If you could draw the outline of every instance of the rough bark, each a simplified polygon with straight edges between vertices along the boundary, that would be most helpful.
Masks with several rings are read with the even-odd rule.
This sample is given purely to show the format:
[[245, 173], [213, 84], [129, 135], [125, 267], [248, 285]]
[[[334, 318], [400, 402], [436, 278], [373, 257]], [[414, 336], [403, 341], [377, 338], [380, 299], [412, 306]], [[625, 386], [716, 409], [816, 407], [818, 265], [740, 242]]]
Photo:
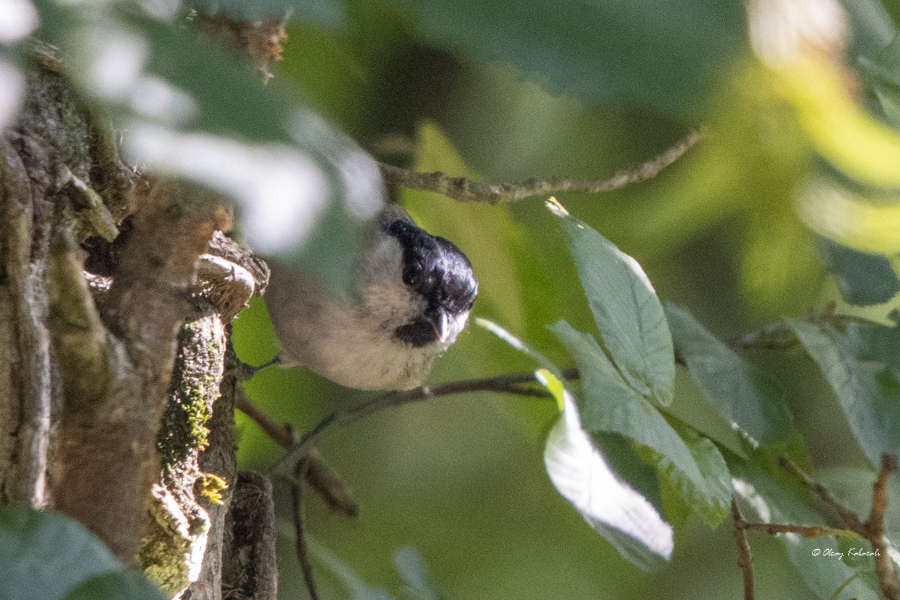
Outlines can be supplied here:
[[[139, 565], [173, 597], [195, 582], [184, 597], [222, 599], [222, 556], [235, 554], [223, 540], [237, 539], [226, 527], [246, 526], [233, 518], [226, 524], [229, 502], [237, 481], [233, 427], [235, 376], [225, 373], [229, 321], [266, 285], [268, 267], [219, 232], [231, 223], [220, 197], [186, 182], [146, 177], [122, 160], [105, 116], [81, 101], [66, 77], [66, 67], [54, 49], [36, 42], [29, 67], [27, 98], [16, 125], [0, 136], [0, 503], [58, 510], [90, 529], [125, 565]], [[274, 598], [274, 560], [266, 574], [255, 598]], [[264, 520], [270, 535], [274, 522], [269, 509]]]

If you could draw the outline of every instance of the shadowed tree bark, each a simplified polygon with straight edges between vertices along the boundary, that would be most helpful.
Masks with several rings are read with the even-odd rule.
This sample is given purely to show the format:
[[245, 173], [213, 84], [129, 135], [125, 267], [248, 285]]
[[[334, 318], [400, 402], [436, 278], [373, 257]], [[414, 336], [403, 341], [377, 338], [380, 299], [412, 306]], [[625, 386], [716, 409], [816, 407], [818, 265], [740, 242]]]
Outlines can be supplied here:
[[[221, 197], [190, 183], [146, 176], [122, 159], [104, 115], [90, 109], [67, 80], [64, 60], [51, 48], [36, 43], [29, 63], [27, 98], [16, 125], [0, 137], [0, 387], [0, 502], [58, 510], [87, 527], [126, 565], [139, 566], [171, 596], [183, 593], [192, 580], [197, 582], [184, 597], [222, 598], [223, 541], [236, 538], [222, 529], [237, 478], [232, 430], [235, 378], [225, 373], [230, 321], [267, 282], [267, 266], [220, 233], [230, 222]], [[254, 481], [255, 506], [271, 507], [255, 519], [272, 531], [271, 488]], [[250, 589], [240, 597], [275, 598], [274, 564]], [[237, 575], [225, 574], [230, 590]]]

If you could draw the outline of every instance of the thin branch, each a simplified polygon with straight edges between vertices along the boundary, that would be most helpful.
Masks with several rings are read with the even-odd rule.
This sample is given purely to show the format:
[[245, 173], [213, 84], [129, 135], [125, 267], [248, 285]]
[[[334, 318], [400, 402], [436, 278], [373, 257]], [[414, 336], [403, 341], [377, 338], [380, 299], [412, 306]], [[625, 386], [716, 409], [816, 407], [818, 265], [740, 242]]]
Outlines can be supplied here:
[[[305, 437], [312, 435], [316, 430], [297, 440], [294, 437], [293, 428], [288, 424], [278, 425], [261, 410], [238, 388], [235, 394], [235, 406], [250, 418], [277, 444], [288, 451], [283, 459], [294, 455], [295, 451], [300, 457], [298, 461], [305, 461], [307, 465], [305, 472], [307, 483], [318, 492], [328, 506], [350, 518], [357, 517], [358, 507], [343, 481], [325, 462], [315, 449], [309, 449], [304, 452], [299, 451], [305, 448]], [[292, 480], [292, 485], [300, 485], [299, 480]]]
[[235, 407], [246, 415], [258, 425], [269, 438], [283, 448], [290, 449], [294, 444], [293, 428], [287, 424], [279, 425], [274, 422], [247, 397], [242, 390], [238, 387], [235, 394]]
[[800, 535], [805, 538], [814, 538], [829, 535], [844, 537], [860, 538], [860, 536], [854, 532], [846, 529], [837, 529], [829, 527], [811, 526], [804, 526], [785, 524], [773, 524], [749, 522], [744, 522], [743, 528], [758, 531], [764, 531], [770, 535], [774, 535], [780, 533], [795, 533]]
[[471, 181], [462, 177], [450, 177], [441, 172], [419, 173], [379, 162], [382, 175], [387, 183], [409, 188], [439, 193], [461, 202], [482, 202], [493, 204], [514, 202], [537, 196], [546, 196], [566, 192], [600, 193], [615, 190], [630, 184], [652, 178], [679, 158], [702, 137], [700, 132], [694, 130], [657, 157], [634, 168], [621, 171], [609, 179], [601, 180], [552, 179], [548, 180], [531, 179], [517, 184], [490, 184]]
[[881, 467], [876, 480], [873, 484], [872, 503], [869, 517], [864, 524], [865, 529], [869, 532], [868, 538], [872, 545], [874, 553], [875, 572], [883, 595], [890, 600], [900, 599], [900, 586], [895, 565], [888, 552], [890, 543], [884, 536], [884, 517], [887, 506], [887, 485], [890, 474], [897, 471], [897, 456], [883, 454], [881, 458]]
[[[518, 372], [487, 378], [451, 382], [432, 387], [424, 387], [402, 392], [389, 392], [344, 412], [330, 414], [297, 440], [290, 425], [277, 425], [238, 389], [235, 406], [253, 420], [274, 441], [287, 451], [272, 467], [272, 471], [280, 471], [283, 466], [307, 457], [315, 465], [309, 473], [330, 474], [308, 478], [308, 482], [320, 493], [329, 505], [351, 517], [356, 515], [357, 509], [341, 480], [320, 460], [310, 454], [310, 445], [322, 432], [334, 423], [348, 424], [387, 408], [401, 406], [411, 403], [455, 394], [486, 391], [544, 398], [552, 398], [546, 391], [528, 386], [537, 383], [534, 372]], [[564, 379], [570, 380], [579, 379], [578, 369], [565, 369], [562, 373]]]
[[[533, 372], [518, 372], [492, 377], [450, 382], [431, 387], [426, 386], [407, 391], [391, 392], [377, 397], [356, 407], [351, 408], [345, 412], [336, 414], [334, 422], [343, 424], [353, 422], [387, 408], [397, 407], [412, 403], [450, 395], [485, 391], [548, 398], [553, 397], [543, 390], [522, 387], [526, 384], [538, 383]], [[572, 380], [580, 378], [577, 369], [567, 369], [563, 371], [563, 379]]]
[[867, 533], [862, 522], [854, 511], [841, 501], [835, 497], [823, 486], [814, 480], [804, 471], [792, 461], [783, 457], [779, 459], [779, 465], [797, 478], [814, 492], [828, 505], [833, 508], [843, 522], [848, 528], [864, 538], [868, 539]]
[[296, 550], [306, 586], [311, 600], [319, 600], [305, 537], [303, 517], [303, 506], [304, 498], [302, 482], [307, 478], [309, 463], [304, 457], [295, 464], [295, 477], [292, 486], [292, 515], [295, 532]]
[[867, 540], [872, 545], [876, 577], [883, 597], [889, 600], [900, 600], [900, 583], [895, 566], [888, 552], [890, 543], [884, 536], [884, 516], [887, 506], [887, 482], [891, 474], [897, 471], [897, 457], [883, 454], [879, 473], [873, 485], [872, 504], [869, 517], [865, 523], [860, 520], [857, 514], [839, 500], [830, 494], [826, 488], [814, 480], [794, 463], [784, 458], [779, 459], [779, 464], [798, 478], [815, 492], [823, 501], [834, 509], [847, 527]]
[[740, 512], [735, 499], [732, 497], [731, 506], [731, 510], [733, 525], [733, 535], [738, 553], [738, 565], [741, 569], [743, 574], [744, 594], [744, 600], [754, 600], [754, 589], [752, 563], [753, 558], [745, 530], [749, 524], [743, 518]]
[[[725, 341], [725, 344], [733, 350], [764, 349], [788, 349], [798, 345], [799, 341], [792, 329], [786, 322], [781, 321], [766, 325], [759, 329]], [[836, 302], [829, 302], [820, 312], [810, 309], [805, 317], [806, 321], [815, 325], [828, 324], [837, 324], [857, 319], [848, 315], [836, 315]]]

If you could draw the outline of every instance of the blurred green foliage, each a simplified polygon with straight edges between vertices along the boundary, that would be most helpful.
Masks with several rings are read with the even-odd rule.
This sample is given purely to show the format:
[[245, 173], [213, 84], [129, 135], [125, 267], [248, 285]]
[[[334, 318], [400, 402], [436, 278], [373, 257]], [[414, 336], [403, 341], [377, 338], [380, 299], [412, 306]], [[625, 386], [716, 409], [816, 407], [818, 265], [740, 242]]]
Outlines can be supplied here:
[[[299, 159], [287, 167], [322, 203], [301, 222], [312, 230], [286, 260], [304, 260], [337, 281], [346, 275], [356, 231], [342, 203], [377, 182], [373, 165], [339, 129], [374, 156], [394, 164], [497, 183], [559, 176], [599, 180], [651, 158], [692, 129], [703, 126], [704, 141], [653, 180], [598, 196], [570, 193], [558, 198], [575, 218], [564, 233], [539, 199], [508, 206], [465, 205], [425, 192], [390, 190], [423, 227], [456, 243], [470, 258], [482, 287], [473, 315], [497, 322], [562, 368], [578, 364], [584, 381], [570, 386], [579, 399], [583, 426], [614, 467], [676, 527], [674, 554], [665, 570], [647, 575], [622, 559], [554, 489], [543, 468], [544, 442], [560, 411], [555, 400], [471, 394], [394, 409], [325, 434], [319, 449], [356, 492], [362, 515], [350, 524], [313, 502], [308, 515], [323, 597], [494, 599], [597, 598], [719, 598], [740, 596], [741, 582], [728, 526], [721, 526], [732, 490], [764, 520], [815, 525], [822, 518], [773, 465], [774, 456], [787, 454], [806, 467], [832, 468], [833, 484], [859, 484], [884, 448], [896, 449], [898, 376], [893, 353], [896, 325], [886, 318], [895, 302], [900, 140], [896, 133], [900, 63], [894, 13], [875, 0], [847, 3], [852, 40], [812, 39], [792, 58], [749, 44], [746, 7], [757, 24], [784, 26], [775, 3], [695, 0], [625, 2], [428, 0], [274, 2], [197, 1], [198, 6], [254, 17], [276, 5], [296, 8], [284, 59], [266, 89], [227, 56], [127, 1], [75, 4], [40, 0], [41, 35], [72, 57], [75, 84], [126, 128], [126, 148], [143, 126], [169, 135], [147, 165], [222, 188], [240, 203], [239, 224], [246, 229], [270, 193], [290, 195], [281, 179], [252, 172], [281, 153]], [[813, 548], [838, 548], [834, 539], [754, 539], [758, 597], [828, 598], [860, 567], [813, 557]], [[306, 431], [336, 409], [369, 398], [300, 370], [265, 369], [244, 387], [271, 417]], [[437, 364], [433, 383], [534, 369], [533, 361], [481, 328], [471, 327]], [[257, 301], [234, 322], [235, 346], [245, 362], [264, 363], [278, 350], [263, 304]], [[788, 316], [799, 343], [743, 350], [740, 358], [720, 342]], [[144, 114], [135, 100], [142, 75], [188, 97], [186, 113]], [[264, 470], [281, 451], [239, 414], [240, 466]], [[230, 180], [224, 151], [207, 165], [171, 159], [169, 151], [218, 136], [208, 150], [235, 150], [249, 176]], [[881, 321], [839, 330], [796, 319], [833, 301], [841, 312]], [[279, 555], [282, 595], [302, 598], [301, 580], [287, 533]], [[104, 42], [121, 45], [118, 78], [93, 80]], [[840, 598], [868, 597], [872, 580], [863, 576], [841, 592]], [[654, 285], [641, 287], [640, 267], [622, 273], [626, 254], [635, 258]], [[687, 369], [674, 373], [668, 324]], [[828, 240], [823, 260], [812, 229]], [[663, 313], [659, 298], [686, 306]], [[803, 38], [804, 22], [788, 22]], [[357, 157], [370, 169], [352, 170]]]
[[[843, 300], [811, 232], [795, 211], [796, 196], [809, 177], [828, 169], [797, 115], [803, 108], [785, 98], [772, 71], [752, 56], [735, 6], [684, 3], [698, 23], [722, 10], [721, 28], [695, 34], [660, 4], [598, 5], [618, 19], [633, 19], [609, 37], [589, 29], [590, 19], [566, 29], [566, 3], [530, 12], [528, 5], [473, 8], [465, 2], [348, 2], [344, 26], [292, 25], [284, 60], [275, 73], [301, 83], [310, 103], [383, 161], [495, 183], [556, 176], [600, 179], [654, 157], [691, 128], [706, 125], [704, 141], [653, 180], [599, 196], [570, 193], [559, 197], [565, 208], [641, 263], [660, 298], [686, 306], [694, 317], [674, 328], [697, 384], [679, 370], [666, 419], [698, 448], [709, 445], [739, 483], [736, 492], [763, 510], [758, 494], [766, 493], [770, 520], [786, 522], [819, 522], [784, 478], [755, 467], [784, 452], [806, 465], [866, 468], [866, 462], [827, 383], [798, 346], [734, 353], [717, 342], [837, 301], [840, 311], [864, 314]], [[647, 494], [677, 528], [672, 563], [658, 574], [641, 573], [620, 559], [553, 490], [540, 464], [541, 443], [559, 413], [553, 402], [474, 394], [389, 411], [325, 436], [320, 449], [355, 489], [363, 511], [356, 523], [346, 523], [314, 503], [308, 520], [317, 540], [375, 589], [400, 589], [389, 556], [408, 544], [419, 550], [448, 598], [647, 598], [739, 598], [741, 578], [728, 525], [710, 530], [725, 514], [700, 516], [665, 479]], [[593, 331], [594, 319], [564, 237], [539, 199], [506, 206], [463, 205], [427, 192], [401, 190], [396, 196], [425, 229], [454, 241], [469, 255], [482, 288], [474, 315], [496, 321], [562, 367], [575, 364], [547, 326], [563, 318], [577, 331]], [[757, 597], [828, 598], [851, 574], [810, 553], [810, 549], [838, 546], [834, 539], [782, 544], [753, 534]], [[368, 397], [303, 373], [264, 371], [247, 388], [270, 414], [306, 430], [336, 407]], [[534, 364], [479, 328], [470, 328], [434, 369], [433, 383], [532, 369]], [[877, 55], [896, 30], [877, 2], [852, 10], [853, 26], [862, 29], [850, 51]], [[245, 466], [264, 466], [279, 454], [250, 423], [242, 421], [240, 458]], [[626, 478], [641, 471], [624, 438], [597, 436], [596, 441]], [[853, 277], [871, 276], [858, 285], [882, 301], [896, 275], [880, 260], [878, 269], [850, 268]], [[283, 590], [303, 594], [288, 544], [282, 554]], [[772, 447], [758, 451], [730, 429], [729, 422], [744, 424]], [[330, 567], [321, 569], [325, 597], [346, 597]], [[872, 591], [856, 581], [839, 597], [866, 597]], [[249, 340], [253, 322], [245, 313], [234, 329]], [[865, 315], [882, 320], [891, 307], [879, 303]], [[724, 46], [691, 47], [706, 33]], [[752, 409], [729, 395], [728, 386], [751, 400]], [[557, 61], [575, 52], [588, 63]]]
[[110, 600], [121, 598], [136, 600], [161, 600], [165, 597], [141, 572], [126, 571], [101, 541], [79, 524], [58, 513], [33, 510], [27, 507], [0, 506], [0, 598], [54, 600]]

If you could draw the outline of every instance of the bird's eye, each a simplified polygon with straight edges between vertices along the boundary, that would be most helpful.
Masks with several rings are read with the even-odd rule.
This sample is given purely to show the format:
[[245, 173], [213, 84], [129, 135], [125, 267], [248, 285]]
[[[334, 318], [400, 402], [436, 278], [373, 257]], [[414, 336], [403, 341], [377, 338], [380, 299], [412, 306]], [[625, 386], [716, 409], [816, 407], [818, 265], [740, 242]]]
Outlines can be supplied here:
[[438, 337], [434, 327], [431, 323], [424, 319], [417, 319], [417, 320], [399, 327], [395, 331], [395, 337], [401, 341], [411, 345], [416, 348], [425, 346], [436, 341]]

